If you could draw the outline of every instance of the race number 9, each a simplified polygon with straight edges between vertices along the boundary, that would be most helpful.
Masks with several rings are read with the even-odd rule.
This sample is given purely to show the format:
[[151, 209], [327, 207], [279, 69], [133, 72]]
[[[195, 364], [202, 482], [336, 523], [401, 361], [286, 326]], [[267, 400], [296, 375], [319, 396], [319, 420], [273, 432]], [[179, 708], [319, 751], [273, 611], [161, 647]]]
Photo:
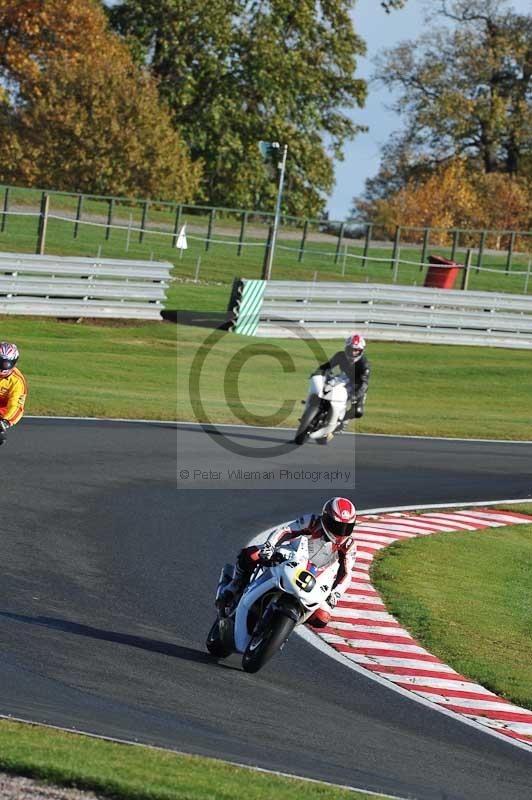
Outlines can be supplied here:
[[310, 592], [314, 587], [316, 583], [315, 577], [308, 571], [304, 569], [300, 569], [296, 574], [294, 580], [295, 584], [303, 591]]

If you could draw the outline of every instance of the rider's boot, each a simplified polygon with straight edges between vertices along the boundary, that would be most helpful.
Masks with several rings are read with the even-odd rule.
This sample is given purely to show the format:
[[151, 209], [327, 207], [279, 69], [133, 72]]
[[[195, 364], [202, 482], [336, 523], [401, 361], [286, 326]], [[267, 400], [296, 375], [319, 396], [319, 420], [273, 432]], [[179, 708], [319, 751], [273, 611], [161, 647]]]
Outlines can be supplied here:
[[240, 568], [237, 563], [235, 566], [232, 580], [221, 589], [218, 600], [222, 602], [225, 606], [234, 603], [235, 599], [240, 596], [248, 581], [248, 573]]

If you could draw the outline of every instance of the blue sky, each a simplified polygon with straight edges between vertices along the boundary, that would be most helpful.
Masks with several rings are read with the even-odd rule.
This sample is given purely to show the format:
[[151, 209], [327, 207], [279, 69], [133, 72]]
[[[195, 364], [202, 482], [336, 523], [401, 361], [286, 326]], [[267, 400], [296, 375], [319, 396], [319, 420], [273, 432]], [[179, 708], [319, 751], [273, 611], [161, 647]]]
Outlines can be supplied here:
[[[379, 166], [379, 151], [391, 132], [401, 127], [401, 119], [384, 107], [391, 102], [392, 97], [388, 91], [379, 87], [370, 85], [365, 108], [354, 110], [351, 115], [356, 123], [368, 126], [370, 130], [367, 134], [360, 134], [344, 148], [345, 160], [336, 164], [336, 186], [327, 204], [331, 220], [343, 220], [348, 216], [353, 197], [363, 191], [365, 179], [376, 174]], [[424, 27], [424, 8], [430, 0], [408, 0], [405, 8], [387, 15], [379, 6], [379, 0], [357, 0], [352, 16], [356, 32], [365, 40], [367, 47], [367, 57], [359, 60], [357, 77], [368, 79], [373, 70], [372, 59], [383, 49], [393, 46], [402, 40], [415, 38], [421, 34]], [[530, 0], [513, 0], [507, 5], [519, 13], [530, 14]]]

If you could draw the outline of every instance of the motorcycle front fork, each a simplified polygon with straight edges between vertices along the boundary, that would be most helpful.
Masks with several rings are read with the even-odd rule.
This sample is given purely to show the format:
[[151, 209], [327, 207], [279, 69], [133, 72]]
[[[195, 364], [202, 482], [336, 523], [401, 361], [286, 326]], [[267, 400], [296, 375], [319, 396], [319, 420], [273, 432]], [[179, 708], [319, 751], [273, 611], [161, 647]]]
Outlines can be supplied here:
[[225, 618], [227, 608], [223, 600], [223, 592], [226, 586], [233, 580], [234, 570], [234, 566], [231, 564], [225, 564], [222, 569], [220, 575], [215, 598], [215, 604], [220, 618]]

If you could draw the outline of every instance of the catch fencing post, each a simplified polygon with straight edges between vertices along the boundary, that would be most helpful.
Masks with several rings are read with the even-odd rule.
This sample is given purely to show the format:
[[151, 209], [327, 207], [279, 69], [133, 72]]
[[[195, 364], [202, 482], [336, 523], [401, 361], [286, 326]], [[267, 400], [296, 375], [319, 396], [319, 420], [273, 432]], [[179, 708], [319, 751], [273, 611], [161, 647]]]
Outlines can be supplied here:
[[462, 284], [461, 289], [465, 291], [468, 289], [469, 276], [471, 267], [472, 257], [472, 250], [468, 248], [466, 255], [465, 263], [464, 268], [462, 279]]
[[515, 243], [515, 236], [517, 235], [513, 231], [510, 236], [509, 242], [507, 259], [506, 266], [506, 272], [511, 272], [513, 250]]
[[108, 202], [108, 207], [107, 224], [105, 238], [107, 240], [109, 240], [110, 234], [110, 228], [112, 224], [112, 219], [114, 207], [114, 198], [110, 198]]
[[81, 219], [84, 198], [83, 194], [79, 194], [78, 199], [76, 213], [76, 220], [74, 225], [73, 236], [74, 240], [78, 237], [78, 233], [79, 223]]
[[133, 220], [133, 216], [132, 212], [130, 212], [127, 230], [126, 241], [126, 247], [125, 249], [127, 253], [129, 250], [131, 235], [132, 224]]
[[343, 235], [345, 227], [345, 224], [346, 223], [342, 222], [339, 229], [338, 238], [334, 261], [335, 265], [338, 261], [339, 256], [342, 243]]
[[482, 265], [482, 261], [485, 242], [486, 236], [486, 231], [484, 230], [481, 234], [476, 269], [476, 273], [479, 273]]
[[210, 242], [213, 230], [215, 214], [215, 210], [214, 208], [210, 210], [209, 218], [207, 236], [205, 244], [205, 251], [208, 251], [210, 247]]
[[424, 228], [423, 242], [422, 247], [421, 259], [420, 264], [420, 271], [422, 271], [427, 261], [427, 253], [429, 245], [430, 233], [430, 228]]
[[390, 267], [394, 272], [394, 279], [395, 277], [395, 271], [397, 267], [397, 262], [399, 250], [401, 227], [397, 225], [395, 230], [393, 247], [391, 263]]
[[363, 268], [367, 268], [367, 261], [370, 244], [372, 232], [373, 225], [369, 222], [366, 227], [366, 231], [364, 247], [363, 254]]
[[398, 244], [393, 273], [393, 283], [397, 283], [399, 266], [400, 254], [400, 244], [399, 246]]
[[525, 282], [524, 293], [527, 294], [528, 292], [528, 287], [531, 271], [532, 260], [529, 259], [526, 277]]
[[41, 198], [41, 203], [39, 220], [38, 235], [36, 251], [36, 255], [43, 255], [45, 250], [46, 236], [47, 225], [49, 209], [49, 195], [45, 192], [43, 192]]
[[450, 258], [451, 262], [455, 260], [455, 258], [458, 244], [459, 230], [457, 229], [456, 228], [453, 232], [452, 246]]
[[244, 241], [246, 225], [247, 225], [248, 213], [247, 211], [243, 211], [241, 218], [241, 224], [240, 228], [239, 241], [237, 251], [237, 255], [241, 257], [242, 251], [242, 246]]
[[308, 220], [305, 220], [303, 230], [302, 237], [299, 250], [298, 259], [298, 263], [302, 263], [304, 251], [308, 230]]
[[9, 191], [9, 187], [5, 188], [2, 219], [0, 230], [1, 232], [5, 231], [8, 208]]
[[145, 227], [147, 222], [147, 217], [149, 202], [145, 201], [143, 204], [143, 208], [139, 236], [139, 243], [143, 243]]

